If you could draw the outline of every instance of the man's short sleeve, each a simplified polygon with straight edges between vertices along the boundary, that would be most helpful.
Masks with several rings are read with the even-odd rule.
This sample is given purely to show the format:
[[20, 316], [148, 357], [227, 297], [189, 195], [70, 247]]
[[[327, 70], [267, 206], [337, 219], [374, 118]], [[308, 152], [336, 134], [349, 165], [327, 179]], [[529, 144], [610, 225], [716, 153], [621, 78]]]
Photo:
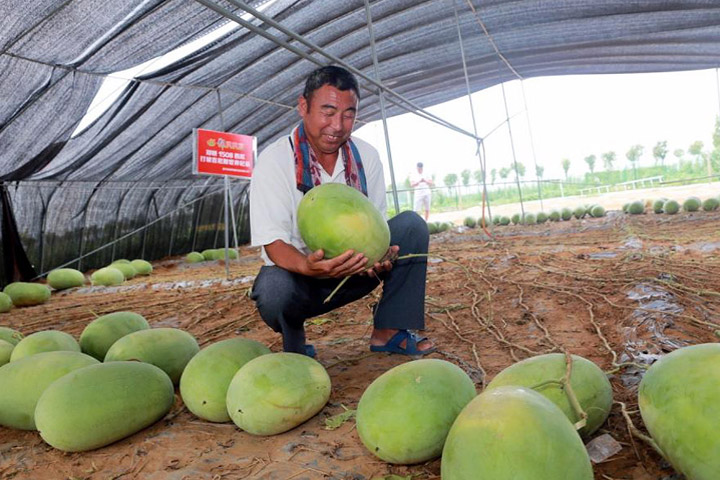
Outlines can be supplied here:
[[293, 228], [293, 200], [291, 187], [289, 183], [292, 170], [290, 163], [289, 150], [280, 140], [267, 148], [259, 155], [250, 186], [250, 213], [251, 245], [256, 246], [263, 246], [271, 243], [276, 240], [282, 240], [290, 245]]
[[367, 143], [361, 140], [354, 140], [359, 146], [362, 160], [365, 171], [369, 199], [380, 212], [385, 219], [387, 219], [387, 203], [386, 188], [383, 167], [376, 149]]

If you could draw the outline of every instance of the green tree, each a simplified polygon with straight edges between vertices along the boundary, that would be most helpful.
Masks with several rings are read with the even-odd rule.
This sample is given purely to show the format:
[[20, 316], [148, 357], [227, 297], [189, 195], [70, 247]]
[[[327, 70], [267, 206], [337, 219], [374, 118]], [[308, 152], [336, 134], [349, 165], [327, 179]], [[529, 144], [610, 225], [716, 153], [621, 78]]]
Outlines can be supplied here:
[[491, 184], [494, 184], [496, 180], [497, 172], [498, 171], [494, 168], [492, 168], [490, 174], [491, 172]]
[[695, 141], [689, 146], [688, 151], [689, 153], [698, 157], [702, 154], [702, 150], [705, 144], [701, 141]]
[[584, 160], [588, 165], [591, 175], [594, 174], [594, 169], [596, 161], [596, 155], [592, 154], [590, 155], [585, 157]]
[[655, 160], [655, 165], [659, 164], [664, 167], [664, 161], [666, 156], [668, 152], [667, 145], [667, 141], [659, 141], [653, 148], [653, 156]]
[[570, 159], [566, 158], [563, 158], [562, 161], [562, 168], [563, 168], [566, 181], [567, 181], [568, 177], [568, 173], [570, 166], [571, 162]]
[[483, 181], [483, 176], [484, 178], [483, 171], [481, 170], [477, 170], [473, 172], [473, 176], [476, 183], [481, 184]]
[[507, 167], [504, 167], [500, 169], [499, 174], [501, 178], [501, 179], [506, 180], [512, 170], [511, 169]]
[[644, 147], [638, 144], [631, 147], [626, 153], [626, 158], [631, 162], [633, 169], [634, 175], [634, 179], [637, 180], [636, 162], [637, 162], [643, 153]]
[[517, 162], [513, 162], [512, 167], [516, 171], [520, 178], [524, 177], [525, 173], [526, 173], [526, 169], [523, 163], [519, 162], [515, 161]]
[[716, 116], [715, 128], [713, 134], [713, 143], [714, 149], [711, 155], [711, 164], [714, 171], [718, 171], [720, 168], [720, 116]]
[[681, 161], [685, 154], [685, 151], [682, 149], [678, 148], [673, 151], [673, 155], [677, 158], [678, 163], [681, 162]]
[[457, 184], [458, 178], [457, 174], [453, 173], [450, 173], [445, 176], [443, 180], [445, 185], [450, 189], [455, 185]]
[[606, 171], [611, 171], [613, 167], [613, 163], [616, 159], [616, 153], [613, 151], [610, 151], [606, 152], [601, 155], [603, 162], [604, 167]]
[[468, 186], [470, 181], [471, 173], [470, 169], [466, 169], [461, 172], [462, 183], [464, 186]]
[[544, 171], [544, 167], [539, 165], [536, 165], [536, 176], [541, 179], [543, 177]]

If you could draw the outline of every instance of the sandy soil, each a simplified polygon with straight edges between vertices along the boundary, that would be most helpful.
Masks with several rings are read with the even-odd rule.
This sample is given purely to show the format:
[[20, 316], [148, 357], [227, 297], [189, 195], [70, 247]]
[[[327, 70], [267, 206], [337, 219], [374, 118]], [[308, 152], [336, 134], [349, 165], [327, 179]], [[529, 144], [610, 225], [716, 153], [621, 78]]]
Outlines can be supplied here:
[[[586, 357], [611, 373], [615, 401], [625, 402], [633, 423], [644, 430], [637, 406], [638, 371], [618, 365], [631, 360], [640, 362], [683, 345], [717, 341], [713, 333], [720, 319], [720, 212], [690, 214], [629, 216], [612, 214], [605, 218], [499, 229], [492, 241], [475, 229], [432, 236], [427, 295], [427, 334], [437, 343], [439, 351], [431, 356], [458, 364], [475, 380], [479, 391], [503, 368], [532, 355], [565, 350]], [[392, 474], [415, 479], [439, 479], [440, 459], [416, 466], [393, 466], [380, 461], [361, 445], [352, 419], [335, 430], [325, 430], [325, 418], [355, 407], [364, 389], [381, 374], [408, 358], [368, 352], [372, 305], [378, 298], [372, 295], [308, 325], [308, 336], [334, 383], [330, 401], [318, 415], [289, 432], [269, 437], [254, 437], [229, 424], [214, 424], [199, 420], [184, 408], [178, 393], [174, 409], [160, 422], [120, 442], [91, 452], [66, 454], [47, 446], [37, 433], [0, 428], [0, 479], [250, 479], [378, 479]], [[120, 310], [132, 310], [143, 314], [153, 326], [175, 326], [193, 333], [202, 345], [238, 335], [256, 339], [279, 351], [279, 337], [263, 324], [246, 292], [261, 262], [256, 250], [243, 248], [241, 260], [232, 263], [230, 282], [224, 281], [225, 267], [219, 262], [189, 265], [176, 258], [156, 263], [152, 277], [133, 279], [120, 288], [86, 288], [54, 295], [46, 305], [15, 310], [0, 317], [0, 323], [29, 334], [43, 329], [60, 329], [77, 336], [94, 316]], [[608, 433], [621, 444], [622, 451], [594, 467], [596, 480], [676, 478], [669, 466], [641, 441], [630, 436], [619, 404], [614, 405], [607, 422], [597, 434]]]

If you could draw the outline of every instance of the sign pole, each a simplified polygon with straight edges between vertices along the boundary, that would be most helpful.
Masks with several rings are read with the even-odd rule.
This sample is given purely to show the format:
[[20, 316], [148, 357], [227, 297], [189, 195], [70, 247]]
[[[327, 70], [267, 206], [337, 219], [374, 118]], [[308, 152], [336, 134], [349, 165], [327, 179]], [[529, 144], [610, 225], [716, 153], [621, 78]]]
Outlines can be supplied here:
[[228, 177], [226, 174], [224, 177], [224, 231], [225, 249], [224, 253], [225, 259], [225, 263], [226, 279], [229, 280], [230, 278], [229, 265], [229, 220], [229, 204], [228, 200], [229, 196], [229, 182]]
[[[230, 187], [228, 190], [228, 199], [230, 210], [231, 222], [233, 230], [234, 247], [237, 252], [239, 246], [238, 243], [237, 230], [237, 226], [235, 214], [234, 209], [234, 204], [232, 196], [232, 190]], [[237, 257], [238, 262], [240, 260], [239, 255]]]
[[[224, 219], [225, 261], [226, 279], [230, 280], [229, 256], [230, 243], [229, 228], [233, 229], [236, 253], [238, 248], [237, 229], [229, 180], [229, 176], [251, 179], [257, 148], [256, 138], [251, 136], [226, 132], [201, 129], [193, 129], [193, 174], [200, 175], [223, 175]], [[218, 96], [219, 109], [222, 123], [222, 111]], [[219, 231], [216, 227], [215, 245]], [[230, 217], [232, 215], [232, 228]]]

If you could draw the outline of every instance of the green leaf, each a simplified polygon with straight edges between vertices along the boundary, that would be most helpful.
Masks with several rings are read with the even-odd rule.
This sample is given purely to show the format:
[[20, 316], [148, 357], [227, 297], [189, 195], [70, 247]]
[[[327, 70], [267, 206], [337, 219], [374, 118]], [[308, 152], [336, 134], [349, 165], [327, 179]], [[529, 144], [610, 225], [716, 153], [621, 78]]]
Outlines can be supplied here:
[[341, 404], [341, 406], [345, 411], [339, 414], [334, 415], [325, 419], [325, 430], [334, 430], [338, 428], [351, 418], [355, 417], [356, 413], [356, 410], [351, 410]]
[[319, 326], [329, 322], [332, 322], [332, 320], [327, 318], [321, 317], [317, 317], [319, 318], [314, 318], [306, 321], [310, 324]]

